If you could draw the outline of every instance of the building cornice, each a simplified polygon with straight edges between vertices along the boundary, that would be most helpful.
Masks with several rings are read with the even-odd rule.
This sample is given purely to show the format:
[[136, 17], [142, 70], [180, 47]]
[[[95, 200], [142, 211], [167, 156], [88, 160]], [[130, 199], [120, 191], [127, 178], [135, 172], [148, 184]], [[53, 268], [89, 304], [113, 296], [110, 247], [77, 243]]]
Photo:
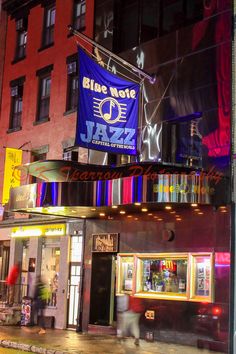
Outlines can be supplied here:
[[4, 0], [2, 4], [2, 8], [13, 18], [18, 17], [20, 13], [21, 14], [28, 11], [33, 7], [38, 5], [38, 4], [42, 2], [39, 0]]

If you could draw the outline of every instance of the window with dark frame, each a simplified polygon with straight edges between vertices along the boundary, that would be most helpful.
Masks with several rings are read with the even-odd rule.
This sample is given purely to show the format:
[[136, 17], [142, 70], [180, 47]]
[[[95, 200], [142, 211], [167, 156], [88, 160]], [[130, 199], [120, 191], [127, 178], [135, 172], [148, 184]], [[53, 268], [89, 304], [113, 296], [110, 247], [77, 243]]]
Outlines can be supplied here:
[[78, 101], [78, 79], [77, 60], [76, 55], [67, 58], [67, 94], [66, 111], [73, 111], [77, 109]]
[[[31, 162], [41, 161], [46, 160], [47, 154], [46, 152], [40, 152], [32, 151], [31, 160]], [[30, 182], [31, 184], [35, 183], [39, 183], [43, 181], [41, 178], [33, 176], [30, 176]]]
[[[190, 25], [203, 18], [203, 0], [197, 0], [192, 1], [186, 0], [132, 0], [128, 1], [124, 0], [117, 0], [115, 3], [113, 34], [113, 47], [112, 49], [116, 54], [141, 44], [142, 43], [167, 34], [186, 26]], [[95, 32], [100, 30], [99, 25]], [[100, 8], [98, 4], [96, 8]], [[127, 27], [130, 30], [127, 32]]]
[[46, 67], [41, 69], [39, 69], [36, 73], [36, 74], [39, 78], [39, 83], [38, 100], [37, 111], [36, 122], [41, 122], [49, 120], [49, 110], [50, 102], [51, 82], [51, 72], [53, 69], [53, 65], [50, 65]]
[[16, 41], [15, 60], [19, 60], [25, 58], [26, 54], [27, 35], [28, 23], [27, 18], [21, 18], [17, 20], [16, 21], [16, 30], [17, 32]]
[[46, 47], [52, 45], [54, 42], [54, 30], [55, 24], [56, 8], [54, 2], [52, 5], [45, 7], [44, 22], [43, 34], [42, 47]]
[[17, 130], [21, 128], [22, 111], [23, 101], [23, 88], [24, 78], [23, 78], [16, 80], [12, 81], [10, 85], [11, 95], [11, 109], [10, 114], [9, 129], [12, 130]]
[[85, 21], [86, 5], [86, 1], [84, 0], [76, 0], [74, 1], [73, 16], [73, 28], [77, 30], [81, 30], [85, 29]]

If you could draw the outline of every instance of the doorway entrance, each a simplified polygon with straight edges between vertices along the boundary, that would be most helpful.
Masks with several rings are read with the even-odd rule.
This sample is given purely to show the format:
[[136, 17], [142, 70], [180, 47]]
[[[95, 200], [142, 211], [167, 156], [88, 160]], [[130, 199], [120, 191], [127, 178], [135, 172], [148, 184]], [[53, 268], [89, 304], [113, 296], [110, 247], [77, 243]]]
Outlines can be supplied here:
[[6, 302], [7, 300], [7, 289], [6, 282], [5, 280], [8, 274], [9, 265], [10, 245], [10, 241], [1, 241], [0, 244], [0, 302]]
[[67, 328], [80, 328], [81, 322], [81, 310], [82, 312], [81, 303], [81, 298], [82, 276], [82, 269], [83, 247], [83, 235], [79, 236], [71, 236], [70, 254], [69, 275], [68, 283], [67, 300]]
[[93, 253], [92, 258], [92, 271], [91, 286], [90, 309], [90, 324], [96, 325], [107, 326], [112, 326], [116, 318], [115, 288], [115, 275], [116, 255], [113, 253]]

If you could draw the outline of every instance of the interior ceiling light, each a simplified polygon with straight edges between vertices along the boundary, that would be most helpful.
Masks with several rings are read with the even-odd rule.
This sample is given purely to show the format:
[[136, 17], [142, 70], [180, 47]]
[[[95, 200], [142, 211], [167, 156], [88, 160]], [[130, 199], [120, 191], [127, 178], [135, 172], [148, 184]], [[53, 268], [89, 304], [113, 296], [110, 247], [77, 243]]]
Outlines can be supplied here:
[[198, 215], [203, 215], [203, 212], [198, 212]]
[[114, 209], [118, 208], [118, 206], [116, 205], [112, 205], [113, 210]]
[[134, 204], [134, 205], [139, 206], [142, 204], [138, 202], [137, 202], [135, 203]]
[[167, 210], [171, 210], [172, 208], [173, 207], [166, 205], [168, 206], [165, 206], [166, 211]]
[[163, 221], [163, 218], [159, 218], [156, 220], [160, 221]]
[[197, 207], [199, 205], [195, 203], [192, 203], [191, 206], [193, 207]]
[[193, 210], [196, 212], [199, 212], [201, 210], [198, 208]]
[[227, 210], [225, 209], [223, 209], [219, 212], [223, 213], [227, 213]]
[[86, 218], [86, 216], [82, 215], [81, 218]]
[[152, 213], [148, 213], [148, 216], [152, 216], [153, 214]]
[[181, 218], [176, 218], [177, 221], [181, 221], [183, 219]]
[[91, 211], [96, 211], [96, 208], [91, 208]]
[[226, 209], [226, 206], [220, 206], [219, 209]]
[[132, 215], [127, 215], [128, 218], [132, 218]]
[[126, 212], [122, 210], [121, 209], [120, 214], [125, 214]]
[[105, 213], [99, 213], [100, 216], [105, 216]]
[[143, 212], [147, 212], [149, 210], [146, 208], [142, 208], [141, 211]]
[[137, 221], [139, 219], [137, 218], [133, 219]]

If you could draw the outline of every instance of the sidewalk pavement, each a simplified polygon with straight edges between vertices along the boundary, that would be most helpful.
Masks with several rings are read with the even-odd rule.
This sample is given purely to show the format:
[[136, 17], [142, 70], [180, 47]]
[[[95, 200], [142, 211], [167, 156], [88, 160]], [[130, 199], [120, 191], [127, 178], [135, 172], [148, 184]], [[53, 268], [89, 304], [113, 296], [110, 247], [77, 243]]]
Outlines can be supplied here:
[[86, 334], [81, 334], [74, 331], [48, 329], [46, 333], [47, 334], [39, 335], [37, 327], [30, 328], [28, 327], [4, 326], [0, 326], [0, 346], [4, 347], [13, 348], [30, 352], [45, 354], [135, 354], [133, 353], [147, 354], [223, 354], [218, 352], [214, 352], [204, 349], [198, 349], [193, 347], [159, 342], [148, 342], [144, 340], [140, 340], [140, 347], [135, 347], [133, 338], [127, 338], [124, 342], [119, 342], [115, 336], [108, 335]]

